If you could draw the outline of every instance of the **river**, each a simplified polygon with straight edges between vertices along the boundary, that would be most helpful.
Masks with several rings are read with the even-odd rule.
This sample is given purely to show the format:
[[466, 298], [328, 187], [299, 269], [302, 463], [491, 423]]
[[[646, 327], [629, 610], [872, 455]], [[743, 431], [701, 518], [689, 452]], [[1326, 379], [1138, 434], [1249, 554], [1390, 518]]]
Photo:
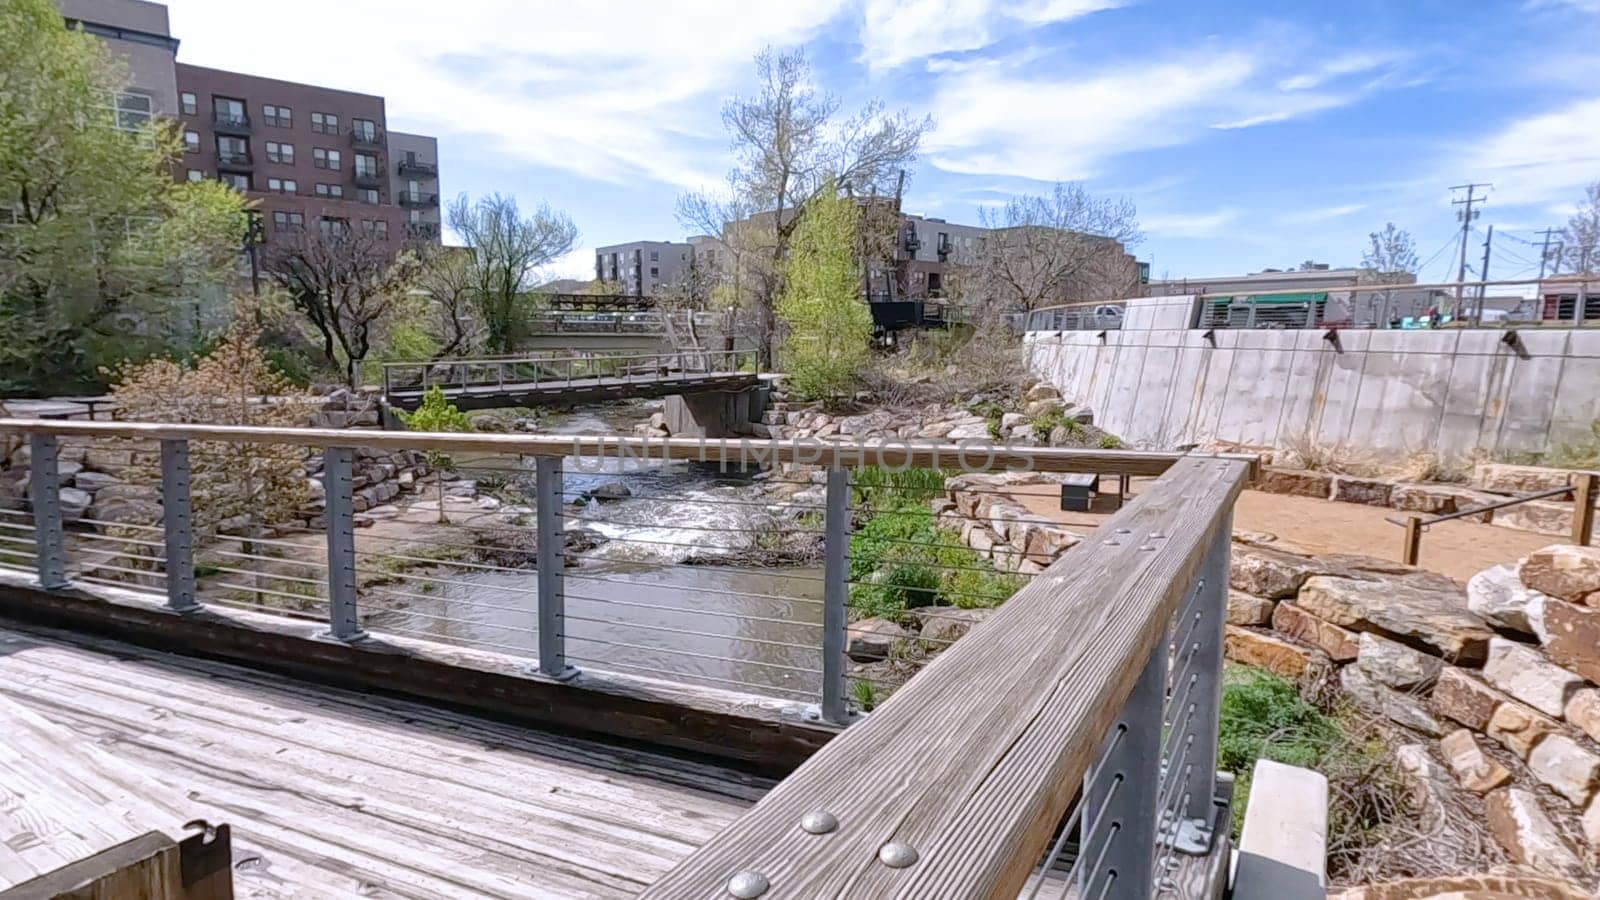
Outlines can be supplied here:
[[[814, 700], [820, 688], [822, 571], [817, 565], [769, 567], [704, 563], [752, 549], [783, 524], [750, 476], [692, 462], [566, 460], [563, 483], [569, 497], [588, 494], [616, 482], [628, 489], [626, 498], [564, 506], [564, 515], [606, 538], [565, 570], [567, 655], [577, 665], [796, 699]], [[408, 595], [405, 603], [374, 614], [372, 625], [520, 654], [536, 652], [536, 572], [456, 571], [424, 596]], [[540, 414], [539, 431], [546, 434], [628, 433], [651, 412], [648, 405], [635, 402]], [[465, 477], [496, 475], [506, 482], [502, 492], [533, 502], [532, 459], [480, 458], [456, 461]]]

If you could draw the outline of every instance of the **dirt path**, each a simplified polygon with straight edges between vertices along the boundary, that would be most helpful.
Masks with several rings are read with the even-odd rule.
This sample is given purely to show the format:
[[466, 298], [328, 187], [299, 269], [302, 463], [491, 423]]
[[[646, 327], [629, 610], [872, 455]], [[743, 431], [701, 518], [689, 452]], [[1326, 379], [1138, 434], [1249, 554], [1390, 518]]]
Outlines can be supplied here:
[[[1402, 529], [1385, 521], [1385, 516], [1399, 516], [1391, 509], [1265, 493], [1246, 490], [1235, 505], [1234, 530], [1270, 533], [1281, 541], [1308, 552], [1360, 554], [1391, 560], [1400, 559]], [[1479, 571], [1497, 563], [1513, 561], [1560, 538], [1455, 519], [1431, 527], [1423, 537], [1420, 566], [1463, 582]], [[1109, 503], [1089, 513], [1062, 512], [1059, 508], [1059, 493], [1041, 486], [1020, 487], [1013, 497], [1039, 515], [1083, 531], [1099, 526], [1113, 511]], [[1134, 479], [1130, 492], [1137, 493], [1144, 479]], [[1102, 485], [1111, 490], [1115, 481], [1107, 478]]]

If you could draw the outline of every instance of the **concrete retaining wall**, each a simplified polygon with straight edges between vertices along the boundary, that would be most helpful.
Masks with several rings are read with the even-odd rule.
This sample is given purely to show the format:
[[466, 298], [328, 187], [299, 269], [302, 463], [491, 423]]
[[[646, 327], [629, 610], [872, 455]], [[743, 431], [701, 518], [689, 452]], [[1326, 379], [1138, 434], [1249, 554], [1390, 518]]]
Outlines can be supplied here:
[[1308, 435], [1322, 445], [1397, 452], [1427, 450], [1451, 457], [1480, 449], [1497, 453], [1539, 452], [1564, 444], [1592, 441], [1591, 423], [1600, 418], [1600, 329], [1537, 328], [1516, 331], [1517, 348], [1504, 344], [1505, 330], [1469, 329], [1429, 331], [1347, 330], [1338, 332], [1337, 346], [1320, 330], [1216, 330], [1210, 339], [1202, 329], [1029, 332], [1025, 337], [1029, 365], [1071, 400], [1092, 407], [1097, 425], [1141, 447], [1165, 448], [1214, 442], [1280, 448]]

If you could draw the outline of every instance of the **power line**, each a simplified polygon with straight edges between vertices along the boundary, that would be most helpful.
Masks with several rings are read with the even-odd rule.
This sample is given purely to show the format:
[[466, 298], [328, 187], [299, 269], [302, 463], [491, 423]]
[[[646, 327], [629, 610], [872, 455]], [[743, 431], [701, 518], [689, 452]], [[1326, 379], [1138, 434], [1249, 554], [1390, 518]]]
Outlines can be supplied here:
[[1486, 201], [1486, 198], [1474, 194], [1479, 187], [1488, 188], [1493, 185], [1485, 183], [1470, 183], [1465, 185], [1453, 186], [1449, 189], [1453, 192], [1464, 189], [1467, 193], [1465, 199], [1452, 199], [1452, 205], [1461, 205], [1465, 208], [1457, 213], [1457, 217], [1461, 224], [1459, 261], [1454, 314], [1458, 317], [1462, 311], [1462, 289], [1459, 285], [1465, 281], [1467, 266], [1467, 249], [1472, 223], [1481, 213], [1473, 209], [1474, 205]]

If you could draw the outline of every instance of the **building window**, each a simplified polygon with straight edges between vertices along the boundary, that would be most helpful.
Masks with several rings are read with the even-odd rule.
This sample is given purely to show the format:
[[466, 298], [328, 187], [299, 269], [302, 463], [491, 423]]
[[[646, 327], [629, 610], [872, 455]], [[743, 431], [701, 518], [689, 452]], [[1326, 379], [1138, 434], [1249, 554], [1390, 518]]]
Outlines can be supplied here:
[[243, 138], [221, 135], [217, 135], [216, 140], [216, 150], [219, 161], [224, 164], [237, 163], [246, 163], [250, 160], [248, 142]]
[[263, 118], [267, 125], [278, 127], [292, 127], [292, 111], [289, 107], [277, 105], [263, 105]]
[[374, 205], [380, 202], [378, 189], [358, 189], [356, 193], [357, 199], [361, 202]]
[[650, 261], [655, 262], [659, 261], [659, 251], [650, 251]]
[[323, 235], [331, 237], [341, 237], [349, 234], [349, 223], [348, 219], [336, 217], [325, 217], [321, 218], [319, 224]]
[[191, 92], [184, 92], [180, 94], [180, 101], [183, 114], [192, 116], [197, 114], [197, 95]]
[[343, 198], [343, 186], [336, 184], [317, 183], [314, 189], [315, 195], [332, 198]]
[[314, 166], [320, 169], [339, 170], [341, 166], [341, 154], [339, 150], [322, 148], [313, 148], [313, 155]]
[[268, 179], [268, 190], [270, 191], [291, 194], [297, 193], [297, 181], [293, 179], [282, 179], [273, 177]]
[[186, 152], [191, 152], [196, 153], [200, 152], [200, 136], [198, 132], [194, 131], [185, 131], [183, 135], [184, 143]]
[[189, 169], [187, 172], [187, 180], [191, 182], [198, 182], [204, 180], [204, 173], [202, 170], [194, 169]]
[[115, 106], [116, 128], [126, 131], [134, 131], [149, 123], [152, 117], [152, 101], [149, 96], [135, 93], [123, 93], [116, 97]]
[[337, 134], [339, 130], [338, 115], [318, 112], [312, 112], [311, 117], [311, 130], [316, 133]]
[[237, 99], [225, 97], [213, 97], [213, 110], [215, 124], [229, 126], [241, 126], [249, 124], [243, 101]]
[[266, 155], [269, 162], [290, 165], [294, 164], [294, 148], [292, 144], [269, 141], [266, 144]]
[[377, 140], [377, 126], [373, 120], [357, 118], [352, 120], [352, 133], [357, 139], [370, 142]]
[[304, 223], [303, 214], [298, 212], [273, 211], [274, 228], [279, 231], [298, 230], [303, 228]]
[[240, 191], [246, 191], [250, 190], [250, 180], [248, 174], [238, 173], [219, 173], [219, 180], [231, 186]]
[[388, 236], [388, 225], [387, 220], [363, 220], [364, 227], [369, 235], [381, 240], [387, 240]]
[[353, 158], [353, 168], [357, 177], [377, 177], [379, 173], [377, 158], [374, 154], [356, 153]]
[[659, 271], [658, 267], [651, 267], [649, 271], [650, 276], [654, 279], [659, 277]]

